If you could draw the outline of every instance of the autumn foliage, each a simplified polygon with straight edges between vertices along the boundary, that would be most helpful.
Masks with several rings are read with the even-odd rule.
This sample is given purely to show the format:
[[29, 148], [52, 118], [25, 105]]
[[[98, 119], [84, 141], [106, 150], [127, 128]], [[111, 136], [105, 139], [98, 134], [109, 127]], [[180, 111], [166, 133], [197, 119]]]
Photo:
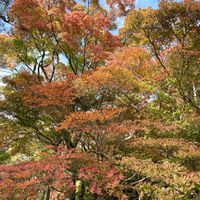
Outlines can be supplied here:
[[[0, 96], [0, 196], [2, 200], [12, 199], [71, 200], [113, 200], [117, 199], [122, 200], [128, 199], [134, 200], [200, 199], [200, 150], [199, 146], [200, 136], [200, 91], [199, 72], [200, 56], [199, 31], [200, 9], [199, 2], [194, 0], [182, 1], [160, 1], [158, 9], [147, 8], [141, 9], [136, 9], [132, 0], [105, 0], [106, 8], [101, 1], [93, 0], [82, 1], [56, 0], [13, 0], [8, 13], [11, 27], [0, 34], [0, 69], [11, 75], [3, 74], [3, 84]], [[118, 31], [117, 22], [119, 18], [125, 20], [122, 28]], [[114, 30], [119, 32], [114, 34]]]

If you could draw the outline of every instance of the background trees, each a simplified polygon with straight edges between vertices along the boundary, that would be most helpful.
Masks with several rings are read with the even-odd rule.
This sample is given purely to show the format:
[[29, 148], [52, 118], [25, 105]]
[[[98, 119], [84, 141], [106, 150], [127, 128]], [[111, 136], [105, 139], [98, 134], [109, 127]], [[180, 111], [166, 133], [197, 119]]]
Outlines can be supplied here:
[[132, 11], [126, 19], [125, 24], [121, 31], [122, 38], [127, 43], [141, 44], [149, 47], [159, 64], [169, 75], [175, 85], [175, 87], [183, 101], [190, 104], [193, 107], [199, 112], [198, 98], [197, 98], [199, 90], [199, 85], [197, 76], [199, 76], [198, 72], [199, 64], [199, 51], [198, 42], [193, 42], [199, 39], [199, 17], [200, 13], [199, 8], [199, 2], [193, 1], [186, 1], [180, 2], [172, 1], [161, 1], [158, 10], [154, 10], [150, 8], [137, 10]]
[[[199, 20], [200, 16], [199, 3], [195, 1], [176, 2], [172, 1], [161, 1], [158, 10], [152, 10], [151, 8], [135, 10], [133, 1], [107, 1], [107, 9], [103, 8], [99, 1], [33, 1], [22, 1], [14, 0], [9, 13], [12, 26], [12, 30], [6, 34], [1, 34], [0, 41], [1, 48], [0, 52], [2, 68], [15, 72], [11, 75], [3, 78], [5, 85], [2, 89], [2, 97], [0, 102], [1, 116], [1, 145], [0, 194], [2, 199], [158, 199], [199, 199], [199, 193], [199, 89]], [[116, 27], [115, 21], [118, 16], [125, 16], [125, 23], [117, 37], [110, 32]]]

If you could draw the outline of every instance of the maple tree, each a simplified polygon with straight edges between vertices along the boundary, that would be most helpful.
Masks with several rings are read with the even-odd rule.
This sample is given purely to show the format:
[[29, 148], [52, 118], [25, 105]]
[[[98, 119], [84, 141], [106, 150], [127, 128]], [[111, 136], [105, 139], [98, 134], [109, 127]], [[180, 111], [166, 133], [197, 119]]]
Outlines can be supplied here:
[[[133, 0], [106, 0], [107, 8], [102, 7], [100, 1], [92, 0], [83, 1], [53, 0], [14, 0], [8, 14], [12, 27], [10, 32], [0, 34], [0, 49], [1, 65], [3, 69], [9, 70], [14, 73], [3, 78], [2, 97], [0, 101], [0, 164], [0, 199], [40, 199], [44, 200], [63, 199], [79, 200], [84, 199], [121, 199], [160, 199], [199, 199], [200, 189], [199, 165], [200, 161], [199, 106], [199, 27], [200, 11], [199, 2], [194, 0], [177, 2], [173, 1], [161, 1], [157, 10], [151, 8], [135, 9]], [[117, 17], [125, 17], [124, 25], [121, 29], [119, 35], [114, 35], [111, 31], [116, 28], [116, 21]]]
[[[133, 42], [137, 44], [147, 45], [151, 50], [151, 51], [156, 58], [160, 66], [170, 75], [171, 81], [173, 81], [176, 89], [184, 102], [188, 103], [199, 112], [199, 105], [198, 98], [199, 94], [198, 85], [198, 78], [195, 76], [199, 76], [198, 72], [199, 62], [199, 44], [195, 41], [199, 40], [199, 1], [184, 1], [180, 2], [172, 1], [161, 1], [158, 10], [154, 10], [150, 8], [144, 9], [140, 9], [136, 11], [132, 11], [125, 21], [125, 26], [122, 28], [121, 33], [123, 39], [127, 43]], [[168, 87], [173, 87], [169, 84], [168, 82]]]

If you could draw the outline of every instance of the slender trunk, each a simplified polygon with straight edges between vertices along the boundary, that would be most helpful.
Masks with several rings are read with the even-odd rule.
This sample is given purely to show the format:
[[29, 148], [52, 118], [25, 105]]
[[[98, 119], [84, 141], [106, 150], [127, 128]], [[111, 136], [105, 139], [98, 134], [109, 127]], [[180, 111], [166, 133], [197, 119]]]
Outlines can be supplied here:
[[192, 86], [193, 84], [193, 95], [195, 103], [197, 104], [197, 90], [195, 84], [193, 82]]
[[37, 200], [50, 200], [50, 188], [48, 187], [47, 189], [38, 194]]
[[82, 181], [78, 180], [76, 182], [76, 187], [75, 200], [84, 200], [84, 196], [85, 190], [84, 183]]
[[45, 192], [44, 200], [50, 200], [50, 188], [48, 186]]

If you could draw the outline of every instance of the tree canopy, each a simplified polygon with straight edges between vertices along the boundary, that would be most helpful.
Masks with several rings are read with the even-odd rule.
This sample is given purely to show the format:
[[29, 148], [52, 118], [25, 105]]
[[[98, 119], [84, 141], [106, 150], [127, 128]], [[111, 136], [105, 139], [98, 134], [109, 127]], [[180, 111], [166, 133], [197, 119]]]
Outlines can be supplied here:
[[[7, 200], [11, 199], [60, 200], [68, 199], [73, 200], [129, 200], [183, 200], [200, 198], [200, 53], [200, 2], [196, 0], [185, 0], [181, 1], [167, 0], [161, 0], [157, 9], [148, 8], [136, 9], [134, 0], [105, 0], [106, 7], [102, 6], [101, 2], [97, 0], [13, 0], [7, 14], [9, 20], [1, 19], [10, 24], [10, 28], [0, 34], [0, 69], [10, 74], [3, 74], [0, 98], [0, 199]], [[117, 20], [124, 18], [124, 25], [119, 30]], [[113, 30], [118, 30], [118, 34], [113, 34]]]

